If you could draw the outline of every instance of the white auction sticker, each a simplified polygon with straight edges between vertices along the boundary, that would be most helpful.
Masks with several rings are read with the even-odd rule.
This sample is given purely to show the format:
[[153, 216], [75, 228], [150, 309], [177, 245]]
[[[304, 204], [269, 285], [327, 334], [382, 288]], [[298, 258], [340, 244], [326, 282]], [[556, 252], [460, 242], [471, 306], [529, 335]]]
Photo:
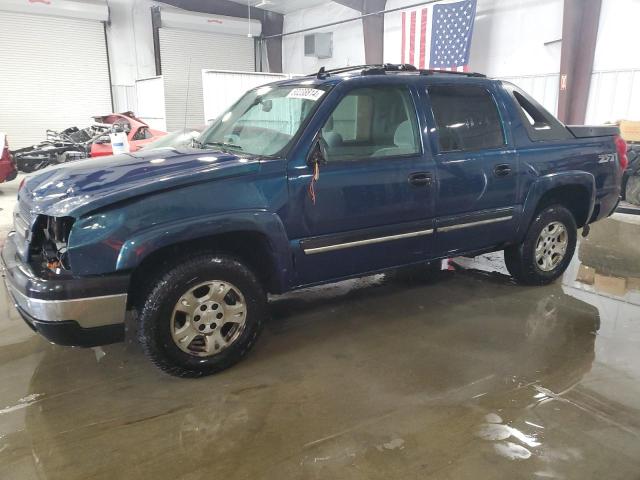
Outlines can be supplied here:
[[325, 92], [322, 90], [311, 88], [295, 88], [288, 93], [287, 98], [295, 98], [307, 100], [317, 101]]

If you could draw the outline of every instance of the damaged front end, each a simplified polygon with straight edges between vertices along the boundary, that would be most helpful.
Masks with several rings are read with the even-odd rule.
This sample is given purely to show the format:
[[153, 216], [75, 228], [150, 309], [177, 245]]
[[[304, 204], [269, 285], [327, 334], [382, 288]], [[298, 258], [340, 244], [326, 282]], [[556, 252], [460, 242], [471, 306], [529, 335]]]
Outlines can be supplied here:
[[71, 267], [69, 263], [67, 247], [70, 233], [75, 220], [73, 217], [54, 217], [41, 215], [37, 220], [34, 227], [32, 239], [29, 250], [29, 256], [31, 265], [35, 272], [42, 273], [47, 273], [52, 272], [59, 275], [69, 272]]

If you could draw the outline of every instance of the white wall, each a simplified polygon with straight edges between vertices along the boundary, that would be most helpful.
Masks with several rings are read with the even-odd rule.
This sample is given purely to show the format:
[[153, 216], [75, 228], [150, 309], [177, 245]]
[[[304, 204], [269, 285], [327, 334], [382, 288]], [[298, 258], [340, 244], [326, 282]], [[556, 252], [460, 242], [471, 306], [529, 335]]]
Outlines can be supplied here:
[[[283, 37], [282, 47], [283, 57], [283, 73], [297, 74], [314, 72], [324, 65], [327, 69], [345, 66], [364, 64], [365, 58], [362, 21], [354, 21], [332, 27], [320, 29], [313, 32], [333, 32], [333, 58], [323, 59], [304, 56], [304, 34], [299, 34]], [[359, 16], [359, 11], [328, 1], [326, 5], [299, 10], [284, 16], [283, 32], [289, 32], [305, 28]]]
[[[496, 77], [507, 76], [511, 77], [553, 73], [558, 73], [560, 64], [560, 43], [544, 44], [561, 38], [563, 0], [478, 0], [476, 19], [474, 27], [470, 60], [470, 69]], [[385, 14], [384, 62], [399, 63], [401, 54], [401, 11]], [[414, 0], [388, 0], [386, 9], [398, 8], [416, 3]]]
[[152, 128], [159, 130], [166, 131], [166, 114], [165, 105], [164, 82], [162, 76], [156, 76], [138, 80], [137, 79], [135, 87], [136, 101], [137, 106], [136, 113], [137, 117], [144, 121]]
[[[560, 63], [562, 24], [563, 0], [478, 0], [470, 57], [470, 70], [486, 74], [491, 77], [502, 78], [518, 85], [539, 101], [548, 109], [555, 113], [557, 109], [558, 86]], [[401, 59], [401, 11], [385, 14], [384, 62], [399, 63]], [[386, 9], [391, 9], [410, 5], [417, 2], [411, 0], [388, 0]]]
[[640, 54], [638, 50], [640, 28], [638, 24], [640, 17], [640, 0], [603, 0], [597, 43], [594, 60], [594, 72], [592, 78], [586, 119], [586, 123], [600, 123], [622, 119], [640, 120]]
[[155, 75], [155, 63], [152, 27], [150, 9], [154, 2], [147, 0], [107, 0], [110, 13], [110, 21], [107, 26], [106, 30], [110, 61], [111, 79], [115, 111], [132, 110], [137, 110], [135, 83], [137, 79], [150, 77]]
[[[223, 113], [237, 101], [243, 95], [249, 90], [259, 86], [286, 79], [291, 77], [287, 74], [282, 74], [255, 72], [240, 72], [216, 70], [202, 70], [202, 77], [203, 94], [204, 106], [204, 117], [207, 122], [216, 118]], [[225, 95], [220, 95], [219, 92], [225, 92]]]

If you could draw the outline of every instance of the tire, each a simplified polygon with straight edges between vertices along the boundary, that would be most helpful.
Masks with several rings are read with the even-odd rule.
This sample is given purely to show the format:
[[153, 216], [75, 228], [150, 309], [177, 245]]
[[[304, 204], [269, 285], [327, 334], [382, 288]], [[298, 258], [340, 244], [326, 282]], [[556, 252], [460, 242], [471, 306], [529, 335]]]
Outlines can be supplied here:
[[[250, 350], [257, 340], [268, 311], [266, 295], [259, 281], [250, 269], [236, 259], [228, 256], [210, 253], [199, 253], [165, 268], [157, 277], [139, 310], [138, 337], [145, 353], [156, 366], [170, 375], [186, 378], [194, 378], [217, 373], [239, 362]], [[234, 316], [243, 315], [242, 325], [226, 322]], [[219, 294], [223, 300], [215, 298], [214, 290], [223, 291], [228, 288], [228, 293]], [[215, 315], [226, 315], [223, 320], [216, 320]], [[223, 344], [225, 334], [230, 340], [228, 345]], [[199, 297], [205, 288], [209, 289], [203, 296]], [[184, 334], [185, 342], [178, 338]], [[189, 340], [194, 331], [196, 336]], [[181, 312], [183, 308], [191, 313]]]
[[[568, 266], [574, 254], [577, 240], [577, 229], [574, 217], [570, 211], [561, 205], [551, 205], [538, 212], [529, 227], [526, 236], [521, 244], [508, 247], [504, 253], [506, 267], [513, 278], [519, 283], [526, 285], [545, 285], [552, 282], [562, 275]], [[547, 229], [544, 237], [554, 237], [558, 232], [567, 242], [562, 256], [556, 253], [561, 242], [557, 240], [547, 242], [546, 247], [544, 238], [538, 242], [544, 229]], [[536, 258], [536, 248], [539, 244], [543, 249], [551, 254], [542, 256], [546, 259], [553, 258], [550, 263], [542, 265]], [[555, 227], [561, 224], [567, 237], [562, 236], [561, 229], [551, 231], [551, 226]]]
[[625, 194], [625, 200], [630, 203], [640, 206], [640, 175], [636, 175], [629, 177], [626, 183]]

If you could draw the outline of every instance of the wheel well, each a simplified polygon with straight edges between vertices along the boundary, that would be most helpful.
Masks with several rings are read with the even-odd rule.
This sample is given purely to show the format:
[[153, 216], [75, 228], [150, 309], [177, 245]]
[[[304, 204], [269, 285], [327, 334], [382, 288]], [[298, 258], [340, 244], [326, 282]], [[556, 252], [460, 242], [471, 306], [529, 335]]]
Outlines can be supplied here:
[[230, 255], [241, 261], [255, 273], [267, 291], [272, 292], [277, 290], [273, 273], [276, 267], [271, 252], [271, 246], [266, 236], [257, 232], [242, 231], [237, 232], [214, 235], [174, 244], [158, 249], [146, 257], [133, 271], [130, 283], [128, 306], [137, 306], [138, 301], [146, 297], [153, 285], [149, 280], [155, 277], [171, 264], [178, 262], [193, 253], [198, 252], [208, 251]]
[[584, 226], [587, 221], [587, 217], [589, 213], [590, 201], [590, 196], [587, 188], [579, 185], [568, 185], [557, 187], [545, 192], [539, 201], [535, 213], [536, 215], [545, 208], [554, 204], [559, 204], [567, 208], [573, 215], [578, 227]]

